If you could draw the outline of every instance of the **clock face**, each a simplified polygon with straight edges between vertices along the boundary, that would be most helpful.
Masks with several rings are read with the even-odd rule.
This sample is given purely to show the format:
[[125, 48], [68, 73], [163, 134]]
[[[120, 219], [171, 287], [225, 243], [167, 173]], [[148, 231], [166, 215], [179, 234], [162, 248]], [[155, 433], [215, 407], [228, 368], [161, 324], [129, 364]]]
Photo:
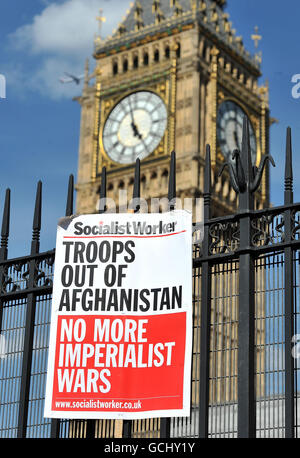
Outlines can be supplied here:
[[[246, 115], [244, 111], [239, 105], [232, 101], [228, 100], [221, 104], [218, 111], [217, 128], [218, 143], [219, 143], [222, 153], [227, 160], [231, 160], [232, 152], [237, 149], [241, 152], [243, 128], [243, 120]], [[255, 134], [251, 123], [249, 120], [250, 147], [251, 147], [252, 164], [255, 165], [256, 161], [256, 153], [257, 147]]]
[[164, 135], [167, 125], [167, 109], [162, 99], [154, 93], [149, 91], [140, 91], [131, 94], [122, 99], [113, 109], [110, 113], [105, 123], [103, 131], [103, 145], [106, 153], [113, 161], [122, 164], [127, 164], [134, 163], [138, 157], [142, 160], [152, 153], [158, 146]]

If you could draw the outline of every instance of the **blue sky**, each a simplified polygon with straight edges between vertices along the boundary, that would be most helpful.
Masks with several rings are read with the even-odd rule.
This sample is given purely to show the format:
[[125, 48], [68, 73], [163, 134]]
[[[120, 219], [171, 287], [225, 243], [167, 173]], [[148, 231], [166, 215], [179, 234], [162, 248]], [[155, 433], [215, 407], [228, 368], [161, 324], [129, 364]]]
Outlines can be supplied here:
[[[0, 7], [1, 28], [0, 73], [6, 76], [7, 88], [6, 99], [0, 99], [0, 152], [2, 160], [0, 170], [0, 212], [3, 206], [5, 189], [10, 186], [12, 194], [10, 250], [9, 257], [22, 256], [30, 251], [31, 224], [37, 180], [41, 179], [43, 183], [43, 223], [41, 237], [41, 250], [52, 249], [55, 244], [56, 224], [59, 217], [64, 214], [68, 177], [71, 172], [76, 176], [79, 135], [80, 105], [71, 98], [80, 94], [80, 87], [61, 85], [58, 80], [65, 70], [81, 74], [88, 56], [92, 67], [93, 38], [98, 26], [95, 18], [102, 7], [107, 20], [103, 28], [103, 35], [108, 35], [122, 18], [131, 3], [126, 0], [2, 0]], [[298, 25], [300, 14], [300, 4], [298, 0], [286, 0], [283, 7], [281, 0], [228, 0], [227, 11], [238, 35], [242, 35], [247, 49], [254, 54], [255, 48], [250, 36], [257, 24], [263, 37], [259, 49], [263, 52], [262, 82], [268, 79], [270, 86], [270, 103], [272, 115], [280, 122], [271, 127], [271, 151], [277, 166], [272, 172], [271, 187], [271, 200], [275, 206], [283, 203], [283, 187], [285, 132], [287, 126], [291, 126], [293, 133], [295, 184], [295, 201], [300, 193], [300, 187], [297, 182], [297, 173], [300, 168], [299, 151], [300, 145], [300, 99], [293, 99], [291, 93], [291, 76], [300, 72], [300, 63], [298, 57]]]

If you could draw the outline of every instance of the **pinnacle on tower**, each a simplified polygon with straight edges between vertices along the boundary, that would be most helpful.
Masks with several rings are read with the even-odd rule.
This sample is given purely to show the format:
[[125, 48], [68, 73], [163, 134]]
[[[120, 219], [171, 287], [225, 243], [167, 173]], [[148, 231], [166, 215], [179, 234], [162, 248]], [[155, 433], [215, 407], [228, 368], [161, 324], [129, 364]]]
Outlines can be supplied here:
[[143, 9], [140, 2], [138, 1], [137, 0], [134, 12], [135, 23], [135, 27], [138, 31], [139, 30], [144, 26], [143, 18], [142, 17]]
[[153, 0], [152, 7], [152, 11], [154, 15], [160, 8], [160, 0]]
[[183, 13], [183, 9], [182, 5], [181, 5], [179, 0], [171, 0], [171, 7], [174, 8], [174, 14], [177, 16], [181, 15]]

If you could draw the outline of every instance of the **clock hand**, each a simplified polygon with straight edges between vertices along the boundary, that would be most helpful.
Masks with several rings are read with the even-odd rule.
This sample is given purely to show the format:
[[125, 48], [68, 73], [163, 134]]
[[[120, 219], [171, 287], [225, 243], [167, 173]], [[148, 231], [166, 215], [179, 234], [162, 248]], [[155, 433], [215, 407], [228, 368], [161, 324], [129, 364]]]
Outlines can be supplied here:
[[238, 139], [238, 135], [236, 129], [234, 132], [234, 138], [236, 145], [236, 149], [240, 149], [239, 148], [238, 142], [239, 144]]
[[138, 137], [141, 141], [143, 138], [142, 134], [140, 134], [138, 129], [135, 125], [134, 128], [134, 136]]
[[131, 103], [130, 97], [128, 98], [130, 111], [132, 121], [131, 124], [132, 129], [133, 131], [134, 137], [138, 137], [141, 141], [143, 138], [139, 131], [134, 119], [134, 115]]
[[137, 129], [134, 118], [134, 115], [131, 103], [130, 97], [129, 95], [128, 99], [130, 111], [131, 119], [132, 120], [131, 125], [132, 128], [135, 136], [136, 136], [136, 131]]

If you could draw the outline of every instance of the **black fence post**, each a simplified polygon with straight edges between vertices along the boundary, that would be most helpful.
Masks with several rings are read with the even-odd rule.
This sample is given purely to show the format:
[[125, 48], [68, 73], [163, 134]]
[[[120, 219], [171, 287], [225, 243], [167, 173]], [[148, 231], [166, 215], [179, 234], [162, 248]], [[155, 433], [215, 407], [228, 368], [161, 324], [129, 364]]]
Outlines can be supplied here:
[[[17, 437], [20, 438], [26, 438], [26, 434], [28, 415], [29, 394], [30, 390], [31, 369], [33, 346], [34, 329], [36, 305], [36, 297], [34, 293], [29, 293], [27, 296], [27, 304], [25, 330], [24, 345], [22, 368], [20, 391], [20, 396]], [[37, 187], [33, 225], [33, 230], [31, 246], [31, 255], [39, 254], [41, 222], [41, 212], [42, 184], [39, 180]], [[28, 289], [33, 289], [35, 285], [36, 271], [35, 259], [34, 258], [29, 261], [29, 270]]]
[[[99, 214], [101, 214], [105, 213], [106, 209], [106, 205], [107, 189], [107, 180], [106, 169], [104, 166], [102, 169], [101, 178], [100, 193]], [[87, 419], [89, 420], [86, 420], [86, 428], [85, 439], [93, 439], [95, 438], [96, 426], [96, 420], [91, 419]]]
[[0, 334], [2, 331], [3, 307], [4, 301], [1, 296], [5, 289], [5, 268], [2, 262], [7, 260], [8, 250], [8, 242], [10, 222], [10, 189], [7, 189], [6, 191], [2, 222], [1, 234], [0, 257]]
[[[294, 393], [294, 362], [292, 354], [292, 340], [294, 333], [294, 274], [293, 251], [290, 245], [284, 249], [284, 273], [285, 283], [284, 287], [285, 295], [285, 370], [285, 438], [294, 438], [295, 434], [294, 425], [295, 420]], [[291, 129], [287, 128], [286, 153], [285, 180], [284, 205], [288, 206], [293, 203], [293, 183], [292, 152]], [[284, 237], [285, 243], [290, 243], [292, 239], [292, 213], [290, 208], [287, 208], [284, 213]]]
[[[106, 169], [107, 168], [103, 167], [101, 175], [100, 196], [99, 214], [101, 214], [105, 213], [106, 209], [105, 201], [106, 197]], [[93, 439], [95, 438], [96, 426], [96, 420], [91, 419], [87, 419], [89, 420], [86, 420], [86, 428], [85, 439]], [[69, 196], [68, 199], [69, 201]], [[68, 216], [70, 215], [65, 215]]]
[[[171, 155], [171, 159], [169, 177], [168, 197], [169, 205], [169, 210], [174, 210], [175, 206], [176, 192], [176, 153], [173, 151]], [[171, 425], [171, 418], [162, 418], [160, 422], [160, 437], [165, 439], [170, 437]]]
[[[140, 195], [140, 159], [136, 159], [135, 170], [134, 180], [133, 197], [133, 204], [131, 209], [129, 210], [135, 213], [139, 212], [140, 207], [139, 203]], [[125, 438], [131, 438], [132, 432], [132, 420], [123, 420], [123, 424], [122, 437]]]
[[[201, 324], [200, 347], [200, 362], [199, 385], [199, 438], [208, 438], [209, 393], [209, 381], [210, 359], [210, 339], [211, 317], [211, 268], [208, 261], [202, 262], [201, 275]], [[211, 217], [211, 160], [210, 145], [206, 146], [206, 157], [204, 175], [204, 236], [202, 244], [202, 256], [207, 259], [209, 255], [209, 250], [210, 240], [208, 223]]]
[[[70, 174], [68, 185], [67, 199], [65, 215], [67, 217], [69, 217], [73, 215], [73, 208], [74, 180], [74, 176]], [[53, 438], [59, 438], [60, 434], [60, 420], [58, 419], [52, 419], [51, 422], [51, 426], [50, 437]]]
[[251, 191], [250, 187], [254, 180], [251, 153], [249, 133], [249, 125], [247, 119], [244, 119], [242, 148], [241, 155], [241, 163], [244, 174], [243, 182], [245, 178], [245, 189], [241, 189], [239, 196], [240, 230], [240, 250], [246, 252], [239, 256], [239, 314], [238, 337], [238, 438], [252, 438], [256, 436], [256, 414], [255, 391], [255, 312], [254, 289], [254, 277], [255, 273], [254, 260], [251, 251], [251, 218], [250, 213], [254, 208], [254, 195]]

